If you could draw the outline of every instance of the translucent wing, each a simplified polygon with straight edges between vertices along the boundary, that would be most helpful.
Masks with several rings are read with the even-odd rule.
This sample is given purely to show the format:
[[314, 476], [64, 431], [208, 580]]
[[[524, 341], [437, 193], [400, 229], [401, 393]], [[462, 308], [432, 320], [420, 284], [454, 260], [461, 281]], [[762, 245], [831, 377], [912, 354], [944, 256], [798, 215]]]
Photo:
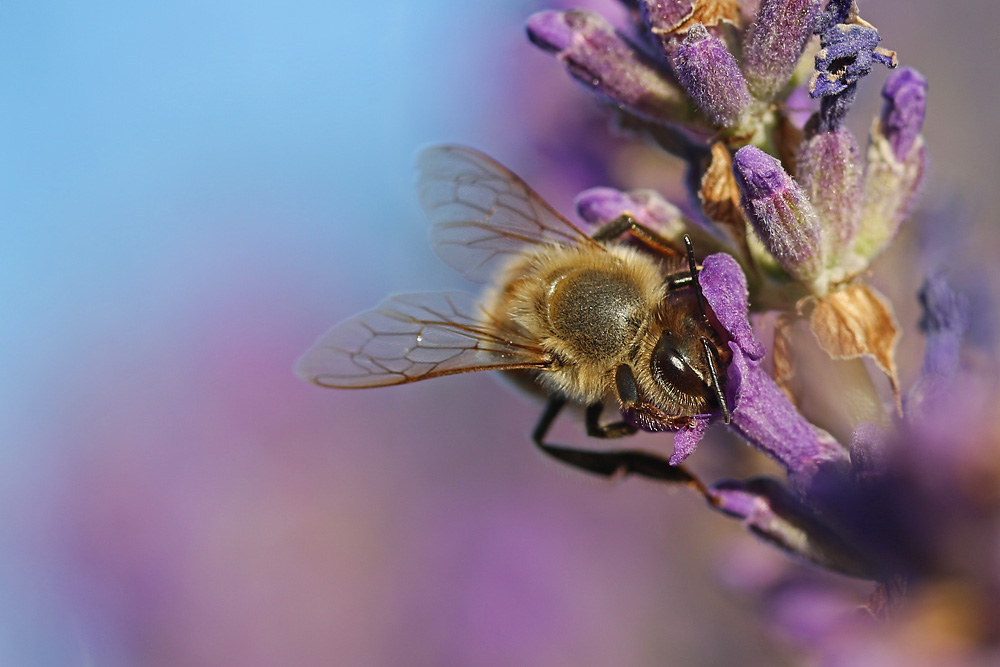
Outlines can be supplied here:
[[296, 372], [301, 378], [322, 386], [340, 388], [360, 388], [400, 384], [450, 374], [483, 370], [545, 368], [550, 362], [549, 357], [524, 336], [500, 330], [486, 321], [484, 312], [472, 295], [458, 292], [408, 294], [391, 297], [374, 310], [361, 314], [329, 330], [297, 363]]
[[480, 152], [460, 146], [439, 146], [425, 149], [418, 158], [418, 189], [421, 204], [433, 225], [431, 239], [436, 252], [448, 264], [475, 282], [487, 282], [496, 276], [497, 270], [506, 258], [523, 250], [525, 245], [552, 243], [566, 245], [595, 242], [545, 202], [515, 174]]

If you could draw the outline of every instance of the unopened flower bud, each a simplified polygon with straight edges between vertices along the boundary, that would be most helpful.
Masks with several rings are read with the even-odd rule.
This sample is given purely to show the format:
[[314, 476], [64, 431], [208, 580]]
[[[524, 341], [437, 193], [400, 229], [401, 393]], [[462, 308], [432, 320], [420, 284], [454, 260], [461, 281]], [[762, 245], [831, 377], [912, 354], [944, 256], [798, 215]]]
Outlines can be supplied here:
[[742, 207], [763, 243], [780, 264], [792, 277], [805, 282], [810, 282], [819, 276], [824, 267], [823, 231], [814, 209], [805, 193], [784, 170], [778, 160], [756, 147], [748, 144], [735, 153], [733, 160], [734, 175], [741, 192]]
[[885, 101], [881, 115], [875, 119], [870, 136], [865, 173], [861, 223], [854, 250], [861, 257], [870, 260], [880, 253], [896, 235], [900, 226], [912, 209], [925, 171], [926, 153], [923, 139], [920, 133], [926, 105], [926, 80], [913, 68], [903, 68], [887, 76], [882, 93]]
[[814, 23], [820, 12], [821, 0], [762, 0], [755, 19], [748, 28], [744, 43], [743, 71], [748, 82], [750, 92], [759, 99], [769, 101], [782, 89], [789, 80], [806, 45], [813, 32]]
[[746, 82], [735, 59], [722, 40], [710, 35], [703, 25], [697, 24], [688, 31], [687, 37], [674, 53], [673, 66], [679, 80], [695, 103], [719, 126], [728, 127], [736, 125], [751, 102]]
[[885, 101], [881, 115], [881, 130], [889, 142], [898, 161], [904, 161], [916, 142], [921, 131], [926, 109], [927, 81], [915, 68], [904, 68], [890, 74], [883, 85], [882, 95]]
[[539, 47], [556, 55], [575, 79], [608, 102], [652, 121], [686, 121], [693, 117], [693, 109], [683, 94], [652, 61], [622, 38], [604, 18], [595, 13], [579, 10], [566, 11], [543, 11], [530, 16], [527, 22], [527, 32], [530, 40]]
[[826, 250], [830, 261], [835, 262], [851, 247], [858, 232], [862, 198], [861, 173], [859, 149], [852, 133], [843, 125], [828, 132], [818, 132], [807, 136], [801, 145], [797, 158], [797, 179], [813, 206], [825, 231], [824, 236], [829, 246]]
[[673, 34], [673, 30], [687, 18], [692, 12], [695, 0], [640, 0], [639, 6], [640, 15], [643, 22], [654, 35], [670, 38]]

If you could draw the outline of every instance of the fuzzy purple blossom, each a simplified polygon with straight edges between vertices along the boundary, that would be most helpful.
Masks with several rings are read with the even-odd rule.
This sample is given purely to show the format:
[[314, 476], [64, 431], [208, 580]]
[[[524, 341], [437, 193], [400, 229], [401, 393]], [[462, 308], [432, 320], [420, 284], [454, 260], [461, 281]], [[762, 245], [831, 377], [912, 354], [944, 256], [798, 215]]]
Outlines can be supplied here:
[[822, 99], [819, 117], [819, 130], [828, 132], [840, 126], [856, 97], [858, 81], [870, 73], [875, 63], [880, 63], [890, 68], [897, 66], [896, 53], [877, 46], [882, 38], [874, 27], [858, 20], [854, 0], [831, 0], [817, 21], [815, 32], [820, 36], [820, 50], [815, 57], [815, 71], [809, 85], [810, 96]]
[[742, 270], [728, 254], [716, 254], [706, 258], [699, 279], [706, 300], [732, 340], [729, 345], [733, 358], [728, 371], [727, 400], [732, 412], [731, 428], [738, 433], [750, 444], [784, 466], [794, 487], [801, 491], [808, 490], [817, 477], [839, 467], [846, 469], [847, 455], [844, 449], [819, 432], [806, 421], [760, 365], [765, 349], [753, 336], [748, 320], [747, 286]]

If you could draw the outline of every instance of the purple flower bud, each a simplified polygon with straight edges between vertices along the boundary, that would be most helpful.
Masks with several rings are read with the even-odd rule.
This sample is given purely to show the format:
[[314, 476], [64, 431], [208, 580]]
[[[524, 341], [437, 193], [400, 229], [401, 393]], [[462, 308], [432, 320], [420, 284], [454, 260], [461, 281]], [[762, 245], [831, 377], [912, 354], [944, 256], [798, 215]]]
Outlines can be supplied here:
[[693, 9], [694, 0], [640, 0], [639, 5], [640, 14], [644, 24], [655, 34], [663, 34], [672, 29], [690, 15]]
[[576, 208], [581, 218], [594, 225], [600, 226], [609, 223], [624, 214], [630, 215], [638, 222], [669, 238], [677, 238], [684, 230], [681, 211], [655, 191], [647, 189], [637, 189], [626, 192], [606, 187], [597, 187], [586, 190], [576, 197]]
[[861, 223], [853, 251], [868, 262], [884, 250], [893, 239], [915, 203], [926, 167], [926, 152], [923, 139], [920, 134], [926, 102], [926, 81], [917, 71], [907, 68], [888, 76], [882, 90], [885, 103], [881, 116], [877, 118], [871, 131], [865, 171]]
[[801, 144], [797, 160], [797, 179], [813, 206], [825, 231], [824, 237], [830, 246], [826, 251], [829, 259], [835, 263], [851, 246], [857, 234], [860, 219], [862, 196], [860, 157], [858, 147], [853, 135], [846, 127], [840, 126], [831, 131], [817, 133], [807, 137]]
[[745, 81], [737, 63], [723, 41], [710, 35], [703, 25], [697, 24], [691, 28], [682, 44], [675, 51], [673, 61], [675, 73], [689, 95], [702, 110], [719, 126], [730, 127], [738, 122], [752, 101]]
[[544, 50], [555, 53], [575, 79], [611, 104], [622, 107], [648, 120], [684, 122], [694, 118], [693, 110], [686, 97], [652, 61], [622, 38], [606, 20], [598, 14], [580, 10], [566, 11], [543, 11], [530, 16], [527, 22], [527, 32], [530, 40]]
[[813, 207], [804, 192], [784, 170], [778, 160], [751, 144], [736, 152], [733, 159], [734, 174], [741, 192], [744, 211], [767, 248], [780, 264], [792, 277], [805, 282], [813, 281], [825, 267], [823, 232]]
[[889, 74], [882, 89], [882, 95], [885, 101], [881, 115], [881, 130], [889, 142], [898, 161], [902, 162], [912, 149], [921, 130], [925, 114], [926, 102], [927, 80], [914, 68], [903, 68]]
[[754, 22], [748, 27], [744, 43], [743, 70], [749, 85], [750, 92], [759, 99], [769, 101], [783, 88], [788, 81], [813, 31], [814, 23], [820, 12], [821, 0], [762, 0]]

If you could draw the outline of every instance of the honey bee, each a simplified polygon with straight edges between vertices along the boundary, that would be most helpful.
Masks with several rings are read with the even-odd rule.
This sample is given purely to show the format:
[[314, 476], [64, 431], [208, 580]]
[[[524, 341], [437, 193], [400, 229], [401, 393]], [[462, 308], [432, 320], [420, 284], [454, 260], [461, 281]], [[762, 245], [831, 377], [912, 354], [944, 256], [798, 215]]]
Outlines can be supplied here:
[[[715, 411], [730, 421], [721, 379], [730, 357], [701, 293], [691, 241], [685, 237], [686, 252], [626, 214], [588, 235], [552, 208], [517, 176], [481, 152], [459, 146], [439, 146], [423, 150], [418, 160], [420, 202], [433, 225], [430, 238], [438, 256], [469, 279], [490, 285], [480, 298], [461, 292], [415, 293], [390, 297], [375, 309], [353, 317], [327, 332], [299, 361], [295, 371], [303, 379], [328, 388], [361, 388], [402, 384], [450, 374], [489, 370], [504, 370], [548, 395], [548, 403], [533, 433], [533, 441], [545, 454], [593, 473], [641, 472], [648, 462], [639, 451], [596, 452], [552, 445], [544, 441], [553, 421], [568, 401], [584, 405], [588, 435], [613, 439], [641, 429], [656, 431], [689, 427], [693, 416]], [[606, 402], [616, 401], [624, 419], [602, 425], [599, 418]]]

